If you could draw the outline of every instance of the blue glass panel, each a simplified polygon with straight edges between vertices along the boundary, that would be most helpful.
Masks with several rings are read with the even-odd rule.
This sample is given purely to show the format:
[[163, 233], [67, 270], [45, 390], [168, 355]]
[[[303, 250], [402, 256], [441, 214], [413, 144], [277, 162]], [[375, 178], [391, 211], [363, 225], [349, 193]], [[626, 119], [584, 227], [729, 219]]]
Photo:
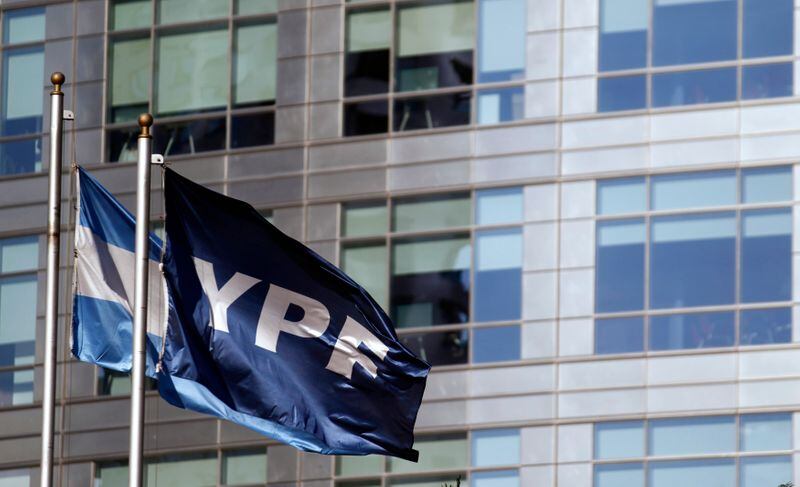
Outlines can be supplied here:
[[614, 354], [639, 352], [643, 351], [644, 337], [644, 326], [642, 317], [634, 317], [630, 318], [621, 318], [601, 319], [595, 320], [595, 354]]
[[643, 309], [644, 305], [645, 263], [645, 225], [643, 219], [597, 222], [596, 285], [596, 300], [595, 307], [597, 312], [611, 312]]
[[794, 2], [790, 0], [743, 0], [743, 57], [750, 58], [792, 54], [793, 48], [793, 34]]
[[479, 467], [488, 466], [511, 465], [516, 465], [520, 463], [520, 433], [519, 429], [493, 429], [491, 430], [478, 430], [472, 432], [472, 466]]
[[745, 203], [761, 203], [777, 201], [788, 201], [793, 199], [792, 166], [780, 166], [776, 167], [746, 169], [742, 171], [742, 201]]
[[740, 420], [740, 451], [768, 451], [789, 450], [793, 449], [792, 413], [778, 413], [776, 414], [757, 414], [741, 415]]
[[643, 464], [639, 463], [624, 463], [622, 464], [604, 464], [596, 465], [594, 471], [594, 487], [643, 487], [645, 481]]
[[471, 473], [471, 485], [474, 487], [518, 487], [520, 486], [518, 470], [510, 470], [506, 471], [480, 472]]
[[645, 107], [647, 103], [646, 98], [646, 79], [644, 75], [639, 75], [635, 76], [629, 76], [606, 78], [598, 78], [598, 111], [603, 112], [638, 109]]
[[740, 345], [758, 345], [780, 343], [788, 343], [792, 341], [792, 315], [791, 308], [776, 308], [757, 310], [750, 310], [742, 311], [740, 317]]
[[514, 187], [498, 189], [480, 190], [476, 192], [476, 211], [475, 220], [478, 225], [487, 225], [511, 223], [517, 223], [523, 221], [523, 192], [521, 187]]
[[601, 0], [599, 66], [600, 71], [607, 71], [645, 67], [647, 56], [647, 31], [649, 19], [649, 0]]
[[523, 87], [506, 88], [489, 90], [482, 90], [478, 92], [477, 111], [478, 123], [482, 125], [493, 124], [518, 120], [524, 118], [524, 91]]
[[476, 232], [477, 249], [476, 254], [474, 317], [475, 321], [502, 321], [519, 319], [521, 314], [521, 292], [522, 234], [519, 228]]
[[793, 63], [780, 63], [778, 64], [772, 64], [753, 66], [743, 66], [742, 95], [742, 99], [754, 99], [793, 96]]
[[741, 272], [741, 302], [787, 301], [791, 299], [791, 286], [792, 265], [791, 260], [792, 218], [791, 209], [779, 209], [775, 210], [755, 210], [742, 213]]
[[658, 66], [698, 63], [737, 59], [737, 0], [684, 0], [680, 1], [668, 0], [655, 0], [653, 15], [653, 65]]
[[597, 214], [604, 215], [608, 215], [641, 212], [647, 210], [646, 201], [645, 179], [641, 177], [636, 177], [632, 178], [627, 178], [603, 180], [597, 181]]
[[474, 329], [473, 356], [473, 363], [479, 363], [513, 361], [520, 360], [521, 353], [520, 336], [520, 326], [502, 326], [504, 327], [480, 328]]
[[733, 212], [723, 212], [697, 215], [660, 217], [652, 219], [650, 279], [650, 303], [652, 308], [668, 308], [730, 304], [735, 302], [736, 232], [736, 218]]
[[594, 455], [594, 459], [611, 459], [634, 458], [645, 456], [644, 439], [644, 425], [643, 421], [626, 421], [624, 422], [607, 422], [595, 424]]
[[[668, 455], [684, 455], [726, 453], [735, 452], [737, 439], [736, 422], [734, 416], [707, 416], [705, 417], [677, 418], [651, 420], [648, 425], [648, 454], [661, 456]], [[673, 485], [681, 485], [679, 482]]]
[[41, 171], [41, 139], [37, 137], [38, 138], [13, 141], [0, 144], [0, 175], [27, 173]]
[[735, 67], [726, 68], [659, 74], [653, 76], [653, 107], [675, 106], [732, 101], [737, 99], [737, 75]]
[[650, 350], [670, 350], [704, 348], [723, 347], [733, 346], [735, 341], [734, 312], [718, 312], [716, 313], [698, 313], [661, 316], [651, 316], [650, 321]]
[[741, 471], [740, 478], [740, 487], [765, 487], [788, 485], [793, 478], [792, 467], [792, 456], [765, 457], [758, 457], [742, 458], [740, 466]]
[[672, 461], [650, 463], [648, 467], [648, 487], [724, 487], [736, 485], [736, 474], [735, 459], [715, 459], [710, 460]]
[[485, 82], [507, 81], [522, 78], [524, 74], [525, 62], [526, 34], [526, 0], [481, 0], [479, 7], [478, 69], [478, 82]]
[[737, 176], [734, 170], [702, 172], [653, 176], [651, 180], [651, 209], [658, 210], [697, 208], [713, 206], [734, 205], [737, 201]]

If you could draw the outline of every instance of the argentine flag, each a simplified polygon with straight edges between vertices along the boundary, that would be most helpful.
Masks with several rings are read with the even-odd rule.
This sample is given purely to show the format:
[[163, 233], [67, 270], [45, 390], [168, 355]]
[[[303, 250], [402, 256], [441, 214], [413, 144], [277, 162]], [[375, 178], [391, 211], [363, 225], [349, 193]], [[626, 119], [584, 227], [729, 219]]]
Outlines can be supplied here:
[[[77, 168], [78, 185], [77, 218], [75, 233], [76, 264], [72, 335], [72, 352], [79, 360], [122, 372], [129, 372], [132, 365], [132, 331], [134, 299], [135, 240], [135, 217], [91, 176], [82, 167]], [[151, 232], [150, 239], [149, 301], [147, 327], [147, 375], [156, 378], [155, 366], [161, 347], [168, 306], [167, 290], [159, 265], [162, 241]]]

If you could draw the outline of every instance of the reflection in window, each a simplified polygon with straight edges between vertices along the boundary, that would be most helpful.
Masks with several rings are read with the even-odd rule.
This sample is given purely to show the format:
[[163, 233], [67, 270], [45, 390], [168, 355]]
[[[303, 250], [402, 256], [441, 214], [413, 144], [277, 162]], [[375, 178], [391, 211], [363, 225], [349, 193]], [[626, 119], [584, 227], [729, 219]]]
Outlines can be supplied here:
[[776, 210], [755, 210], [742, 213], [741, 266], [741, 302], [787, 301], [791, 299], [791, 272], [787, 272], [791, 267], [792, 214], [791, 209], [780, 209]]
[[387, 264], [387, 252], [385, 244], [381, 243], [372, 245], [364, 244], [343, 247], [341, 256], [342, 270], [365, 289], [382, 308], [387, 309], [388, 302], [387, 275], [388, 271]]
[[650, 321], [650, 350], [668, 350], [724, 347], [733, 346], [735, 341], [734, 312], [718, 312], [716, 313], [703, 313], [681, 314], [662, 316], [651, 316]]
[[743, 37], [742, 41], [743, 57], [747, 58], [762, 57], [793, 54], [793, 39], [794, 3], [790, 0], [743, 0]]
[[365, 456], [336, 456], [336, 476], [356, 476], [379, 475], [383, 473], [384, 469], [384, 457], [377, 455], [369, 455]]
[[457, 93], [420, 97], [396, 99], [394, 103], [394, 131], [400, 131], [463, 125], [470, 124], [470, 108], [471, 92]]
[[[112, 396], [123, 395], [129, 395], [131, 392], [132, 383], [130, 375], [126, 373], [98, 367], [97, 374], [98, 394], [102, 396], [108, 395]], [[145, 390], [157, 390], [157, 382], [149, 377], [145, 377]]]
[[423, 197], [397, 200], [393, 207], [393, 219], [392, 226], [394, 231], [401, 232], [420, 231], [468, 226], [471, 222], [471, 200], [468, 194], [450, 194], [428, 197]]
[[389, 85], [389, 76], [391, 33], [391, 12], [387, 9], [349, 11], [347, 18], [347, 33], [345, 67], [345, 96], [352, 96], [387, 93]]
[[683, 174], [675, 174], [656, 176], [651, 177], [651, 209], [657, 210], [684, 209], [731, 205], [736, 204], [737, 200], [736, 188], [737, 184], [737, 175], [735, 170], [725, 170], [721, 171], [702, 172]]
[[[36, 321], [37, 291], [38, 280], [35, 272], [38, 267], [39, 248], [37, 236], [5, 239], [0, 240], [0, 367], [10, 367], [34, 364], [34, 356]], [[2, 380], [2, 393], [7, 404], [32, 401], [32, 371], [23, 370], [4, 373]]]
[[603, 180], [597, 182], [597, 213], [600, 215], [609, 215], [642, 212], [647, 209], [647, 202], [644, 178], [638, 177], [626, 178]]
[[526, 6], [524, 0], [480, 0], [479, 7], [478, 72], [478, 82], [485, 82], [509, 81], [522, 77], [524, 73], [525, 63], [526, 31]]
[[653, 76], [652, 87], [653, 92], [652, 105], [658, 107], [688, 105], [732, 101], [737, 99], [737, 71], [735, 67], [659, 74]]
[[735, 485], [736, 477], [735, 459], [712, 459], [707, 460], [672, 461], [653, 462], [648, 465], [648, 485], [652, 487], [696, 486], [721, 485]]
[[649, 0], [601, 0], [599, 70], [606, 71], [640, 68], [645, 66], [647, 57], [647, 33], [649, 18]]
[[135, 121], [139, 114], [148, 111], [148, 106], [150, 79], [150, 38], [142, 39], [126, 39], [115, 41], [110, 45], [111, 80], [110, 91], [110, 112], [111, 122]]
[[28, 368], [20, 370], [0, 372], [0, 407], [6, 407], [16, 405], [33, 403], [33, 388], [34, 376], [33, 369]]
[[771, 64], [751, 66], [746, 66], [742, 68], [742, 99], [754, 99], [784, 97], [793, 95], [793, 63], [780, 63], [778, 64]]
[[278, 9], [277, 0], [236, 0], [236, 15], [247, 15], [271, 13], [276, 13]]
[[740, 419], [740, 450], [752, 452], [759, 451], [791, 450], [793, 445], [792, 434], [792, 416], [789, 412], [784, 414], [756, 414], [742, 415]]
[[138, 128], [128, 128], [108, 131], [108, 160], [112, 162], [127, 162], [136, 161], [138, 152], [137, 145], [137, 138], [140, 131]]
[[0, 175], [11, 174], [17, 174], [42, 171], [42, 154], [41, 139], [38, 135], [37, 137], [28, 139], [0, 142]]
[[760, 203], [784, 201], [788, 201], [793, 199], [792, 174], [792, 166], [776, 166], [778, 167], [755, 168], [742, 170], [742, 203]]
[[519, 480], [519, 474], [518, 470], [506, 470], [502, 471], [475, 472], [471, 474], [470, 480], [473, 487], [517, 487], [520, 485]]
[[605, 221], [597, 223], [596, 284], [596, 295], [595, 304], [597, 312], [608, 312], [638, 310], [644, 308], [645, 240], [645, 228], [644, 219]]
[[7, 45], [43, 41], [45, 38], [45, 8], [41, 7], [35, 8], [5, 10], [3, 13], [3, 44]]
[[491, 230], [476, 232], [475, 292], [474, 313], [474, 320], [479, 322], [515, 320], [519, 319], [521, 314], [521, 288], [523, 247], [521, 229], [513, 229]]
[[643, 74], [634, 76], [626, 76], [603, 78], [598, 78], [598, 111], [603, 112], [638, 109], [643, 108], [647, 105], [647, 95], [646, 78]]
[[736, 418], [732, 416], [708, 416], [696, 418], [678, 418], [651, 420], [648, 425], [648, 454], [661, 456], [670, 455], [683, 455], [721, 453], [736, 451]]
[[277, 63], [277, 24], [273, 23], [257, 24], [239, 26], [235, 30], [234, 70], [235, 76], [233, 89], [235, 106], [254, 106], [274, 103], [276, 95]]
[[264, 447], [255, 449], [227, 451], [223, 453], [222, 460], [222, 484], [228, 486], [241, 485], [264, 484], [267, 480], [267, 461]]
[[202, 152], [225, 149], [225, 118], [213, 118], [192, 121], [161, 124], [154, 126], [154, 152], [165, 156], [172, 155], [191, 154]]
[[596, 459], [633, 458], [643, 457], [645, 455], [644, 448], [644, 421], [627, 421], [625, 422], [612, 422], [596, 423], [594, 430], [594, 434], [595, 450], [594, 455]]
[[453, 331], [403, 334], [399, 336], [401, 342], [417, 356], [433, 366], [468, 364], [469, 334], [468, 330], [455, 330]]
[[479, 91], [477, 97], [477, 115], [478, 123], [482, 125], [490, 124], [494, 124], [522, 119], [524, 116], [524, 87], [512, 87], [499, 89], [483, 90]]
[[771, 309], [749, 310], [745, 310], [740, 313], [740, 345], [759, 345], [783, 343], [787, 343], [791, 342], [792, 334], [792, 317], [791, 308], [769, 308]]
[[594, 487], [639, 487], [644, 485], [644, 468], [642, 463], [624, 463], [622, 464], [604, 464], [596, 465], [594, 469]]
[[512, 187], [514, 188], [491, 189], [476, 191], [476, 211], [475, 220], [478, 225], [489, 225], [515, 223], [520, 223], [523, 219], [523, 192], [521, 187]]
[[510, 465], [515, 465], [520, 463], [520, 433], [519, 429], [492, 429], [488, 430], [478, 430], [472, 432], [472, 466], [476, 467]]
[[2, 131], [0, 135], [7, 136], [42, 132], [42, 112], [44, 96], [40, 84], [30, 82], [34, 80], [44, 79], [44, 49], [40, 47], [8, 50], [3, 53], [2, 120]]
[[521, 333], [519, 324], [511, 326], [505, 326], [485, 328], [476, 328], [473, 332], [473, 363], [479, 363], [502, 362], [515, 361], [520, 360], [521, 352]]
[[217, 0], [156, 0], [158, 3], [158, 18], [160, 24], [205, 20], [222, 17], [228, 15], [228, 2]]
[[689, 0], [685, 1], [663, 0], [654, 0], [653, 13], [653, 65], [660, 66], [697, 63], [735, 59], [737, 55], [737, 0]]
[[611, 354], [641, 352], [644, 348], [644, 325], [643, 318], [639, 317], [633, 317], [629, 318], [617, 318], [599, 319], [595, 320], [595, 354]]
[[152, 5], [151, 0], [114, 0], [110, 15], [110, 30], [121, 30], [137, 28], [147, 28], [151, 25], [152, 9]]
[[760, 457], [742, 458], [740, 461], [740, 487], [758, 487], [775, 485], [778, 486], [786, 484], [793, 476], [791, 456], [772, 456], [768, 457]]

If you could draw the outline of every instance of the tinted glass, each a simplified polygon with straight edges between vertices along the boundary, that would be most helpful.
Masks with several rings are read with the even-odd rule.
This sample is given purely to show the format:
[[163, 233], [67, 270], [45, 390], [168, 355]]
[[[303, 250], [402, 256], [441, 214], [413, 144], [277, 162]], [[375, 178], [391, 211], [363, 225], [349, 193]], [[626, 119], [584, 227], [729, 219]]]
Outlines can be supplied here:
[[648, 486], [653, 487], [706, 487], [715, 485], [724, 486], [735, 485], [736, 479], [735, 459], [718, 459], [714, 460], [697, 460], [683, 461], [651, 462], [648, 467]]
[[790, 0], [743, 0], [743, 57], [748, 58], [792, 54], [793, 50], [793, 35], [794, 3]]
[[652, 103], [653, 107], [675, 106], [732, 101], [737, 99], [737, 71], [736, 67], [652, 75]]
[[45, 8], [29, 8], [23, 9], [7, 10], [3, 12], [3, 44], [11, 44], [42, 41], [45, 37]]
[[621, 318], [601, 319], [595, 320], [595, 354], [611, 354], [641, 352], [644, 348], [644, 322], [642, 317], [632, 317], [630, 318]]
[[383, 243], [375, 245], [367, 245], [347, 246], [342, 248], [341, 262], [342, 268], [347, 274], [357, 282], [386, 310], [388, 302], [387, 253], [386, 247]]
[[238, 106], [247, 106], [268, 104], [275, 101], [277, 70], [277, 23], [238, 26], [235, 31], [234, 68], [234, 104]]
[[111, 12], [111, 30], [119, 30], [135, 28], [146, 28], [151, 25], [152, 9], [152, 4], [151, 0], [115, 0]]
[[737, 187], [736, 171], [721, 171], [655, 176], [651, 180], [651, 209], [657, 210], [680, 209], [730, 205], [737, 204]]
[[123, 128], [125, 129], [111, 130], [107, 132], [108, 141], [107, 144], [109, 153], [107, 158], [111, 162], [128, 162], [137, 160], [137, 139], [139, 132], [139, 128]]
[[15, 470], [4, 470], [0, 471], [0, 485], [11, 487], [18, 486], [27, 487], [30, 483], [30, 473], [28, 469], [19, 469]]
[[467, 195], [454, 195], [408, 199], [396, 200], [393, 209], [393, 230], [399, 232], [419, 231], [467, 226], [471, 224], [471, 198]]
[[38, 47], [4, 51], [3, 56], [3, 85], [1, 115], [2, 130], [0, 134], [5, 136], [42, 132], [42, 114], [44, 94], [41, 86], [37, 83], [32, 83], [31, 80], [44, 80], [44, 49]]
[[736, 233], [736, 219], [734, 213], [725, 212], [699, 215], [660, 217], [652, 219], [650, 279], [650, 303], [652, 308], [667, 308], [730, 304], [735, 301]]
[[746, 66], [742, 68], [742, 99], [753, 99], [793, 96], [793, 67], [792, 63], [780, 63], [755, 66]]
[[38, 236], [29, 236], [24, 237], [8, 238], [0, 240], [0, 273], [7, 273], [38, 269], [39, 253]]
[[476, 192], [476, 209], [475, 220], [478, 225], [489, 225], [521, 222], [523, 218], [523, 192], [521, 187], [514, 187], [512, 188], [481, 190]]
[[468, 463], [468, 443], [465, 435], [461, 434], [417, 438], [413, 447], [419, 451], [419, 462], [415, 463], [393, 457], [387, 457], [389, 471], [395, 473], [407, 473], [431, 470], [457, 469], [466, 467]]
[[735, 59], [737, 55], [737, 0], [654, 0], [653, 13], [653, 65], [658, 66], [699, 63]]
[[211, 0], [158, 0], [158, 13], [159, 23], [171, 23], [204, 20], [222, 17], [228, 15], [229, 1]]
[[645, 456], [644, 423], [641, 421], [628, 421], [624, 422], [618, 422], [596, 423], [594, 429], [594, 459], [602, 459], [635, 458]]
[[370, 101], [354, 103], [348, 103], [344, 105], [344, 136], [350, 136], [365, 135], [379, 133], [386, 133], [388, 130], [388, 101], [384, 100], [378, 100], [376, 101]]
[[[31, 404], [33, 401], [33, 388], [34, 374], [33, 369], [20, 370], [4, 372], [0, 372], [0, 407], [5, 407], [24, 404]], [[0, 476], [0, 485], [2, 485], [3, 478]], [[27, 484], [10, 484], [13, 485], [29, 485]]]
[[479, 124], [493, 124], [518, 120], [524, 118], [524, 87], [513, 87], [507, 88], [479, 91], [477, 97], [477, 118]]
[[526, 33], [526, 0], [480, 0], [479, 6], [478, 73], [478, 82], [487, 82], [506, 81], [520, 78], [524, 75], [525, 63]]
[[[728, 453], [736, 451], [737, 447], [736, 421], [734, 416], [711, 416], [707, 417], [683, 418], [651, 420], [648, 425], [648, 455], [688, 455], [699, 454]], [[672, 485], [681, 485], [679, 482]]]
[[465, 329], [445, 332], [401, 334], [400, 341], [416, 355], [431, 365], [436, 366], [466, 364], [469, 359], [469, 332]]
[[376, 455], [370, 455], [366, 456], [336, 456], [336, 474], [342, 476], [364, 476], [373, 474], [378, 475], [383, 473], [384, 469], [384, 457]]
[[754, 310], [746, 310], [741, 312], [740, 317], [740, 345], [759, 345], [781, 343], [788, 343], [792, 341], [792, 317], [791, 308], [770, 308], [772, 309]]
[[608, 215], [641, 212], [646, 211], [647, 207], [645, 182], [644, 178], [637, 177], [633, 178], [603, 180], [597, 181], [597, 213], [601, 215]]
[[492, 430], [478, 430], [472, 432], [472, 466], [476, 467], [506, 465], [515, 465], [520, 463], [520, 431], [517, 429], [496, 429]]
[[479, 363], [500, 362], [515, 361], [520, 360], [521, 352], [520, 341], [521, 343], [521, 334], [519, 325], [508, 326], [485, 328], [476, 328], [473, 332], [474, 339], [473, 344], [473, 363]]
[[165, 156], [172, 155], [189, 154], [224, 149], [225, 143], [225, 118], [215, 118], [184, 122], [179, 122], [160, 125], [156, 125], [154, 129], [154, 153], [159, 153]]
[[379, 235], [384, 234], [388, 229], [388, 214], [385, 202], [378, 203], [360, 203], [348, 204], [343, 208], [342, 223], [342, 235], [348, 237], [353, 237]]
[[[456, 476], [460, 475], [462, 479], [466, 479], [466, 474], [462, 473], [463, 474], [452, 474], [431, 476], [427, 476], [418, 478], [404, 479], [392, 479], [388, 481], [386, 485], [390, 487], [440, 487], [448, 482], [452, 482]], [[461, 483], [463, 487], [467, 483], [466, 481]]]
[[471, 475], [471, 485], [474, 487], [520, 487], [519, 470], [507, 470], [505, 471], [476, 472]]
[[643, 219], [633, 219], [631, 220], [605, 221], [597, 222], [596, 279], [596, 296], [595, 306], [597, 312], [609, 312], [644, 309], [645, 261], [645, 224]]
[[746, 169], [742, 171], [742, 198], [744, 203], [762, 203], [776, 201], [788, 201], [793, 199], [793, 191], [792, 170], [791, 166]]
[[388, 91], [391, 41], [391, 12], [387, 9], [372, 9], [361, 11], [349, 11], [347, 18], [347, 33], [345, 67], [345, 96], [351, 96], [384, 93]]
[[275, 116], [274, 112], [265, 112], [256, 114], [232, 116], [231, 139], [231, 147], [234, 148], [264, 145], [270, 145], [274, 143], [274, 134]]
[[742, 213], [741, 266], [741, 302], [783, 301], [790, 300], [792, 288], [791, 280], [792, 270], [791, 254], [792, 236], [792, 209], [779, 209], [777, 210], [755, 210]]
[[36, 322], [37, 288], [37, 276], [33, 275], [0, 278], [0, 366], [15, 366], [33, 363], [34, 353]]
[[193, 486], [211, 486], [217, 484], [217, 458], [215, 453], [205, 453], [201, 454], [178, 454], [166, 456], [155, 460], [147, 461], [145, 468], [146, 476], [146, 486], [151, 487], [173, 487], [178, 485]]
[[792, 415], [788, 413], [781, 413], [777, 414], [761, 414], [741, 415], [740, 420], [740, 451], [764, 451], [789, 450], [793, 449], [792, 432]]
[[25, 173], [42, 171], [42, 150], [40, 137], [36, 137], [28, 139], [17, 140], [0, 143], [0, 175]]
[[521, 291], [523, 246], [521, 228], [476, 232], [475, 299], [474, 305], [475, 321], [502, 321], [519, 319], [521, 314]]
[[699, 313], [659, 316], [650, 316], [650, 350], [668, 350], [725, 347], [734, 345], [735, 339], [734, 312], [719, 312], [717, 313]]
[[110, 93], [111, 118], [113, 122], [136, 120], [139, 114], [147, 111], [148, 105], [151, 70], [150, 53], [150, 38], [118, 40], [110, 44], [110, 70], [111, 82], [109, 87]]
[[236, 13], [239, 15], [248, 15], [266, 13], [276, 13], [278, 8], [278, 0], [236, 0]]
[[649, 0], [601, 0], [599, 67], [600, 71], [605, 71], [640, 68], [646, 66], [647, 54], [647, 34], [649, 18]]
[[603, 112], [638, 109], [643, 108], [647, 105], [646, 76], [642, 75], [635, 76], [626, 76], [598, 79], [598, 111]]
[[594, 487], [640, 487], [644, 485], [644, 469], [642, 463], [626, 463], [624, 464], [604, 464], [596, 465], [594, 469]]
[[261, 484], [266, 483], [267, 477], [267, 462], [265, 448], [250, 450], [224, 452], [222, 459], [222, 476], [223, 484], [231, 486], [236, 485]]
[[764, 457], [742, 458], [740, 461], [740, 487], [753, 487], [791, 485], [789, 482], [793, 478], [792, 463], [792, 456], [778, 456], [776, 457]]
[[471, 96], [469, 92], [394, 100], [394, 130], [399, 131], [463, 125], [470, 124], [470, 114]]

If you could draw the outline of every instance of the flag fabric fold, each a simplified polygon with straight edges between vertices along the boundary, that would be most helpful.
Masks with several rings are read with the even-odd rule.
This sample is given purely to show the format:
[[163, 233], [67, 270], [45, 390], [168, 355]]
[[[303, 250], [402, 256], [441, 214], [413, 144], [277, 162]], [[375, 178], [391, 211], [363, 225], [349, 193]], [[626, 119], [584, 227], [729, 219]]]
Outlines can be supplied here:
[[171, 308], [158, 381], [162, 397], [176, 406], [225, 418], [306, 451], [328, 454], [386, 454], [416, 461], [419, 455], [413, 448], [413, 430], [430, 366], [401, 344], [389, 318], [369, 294], [349, 277], [308, 248], [277, 230], [249, 205], [200, 186], [166, 168], [165, 195], [167, 246], [164, 263]]

